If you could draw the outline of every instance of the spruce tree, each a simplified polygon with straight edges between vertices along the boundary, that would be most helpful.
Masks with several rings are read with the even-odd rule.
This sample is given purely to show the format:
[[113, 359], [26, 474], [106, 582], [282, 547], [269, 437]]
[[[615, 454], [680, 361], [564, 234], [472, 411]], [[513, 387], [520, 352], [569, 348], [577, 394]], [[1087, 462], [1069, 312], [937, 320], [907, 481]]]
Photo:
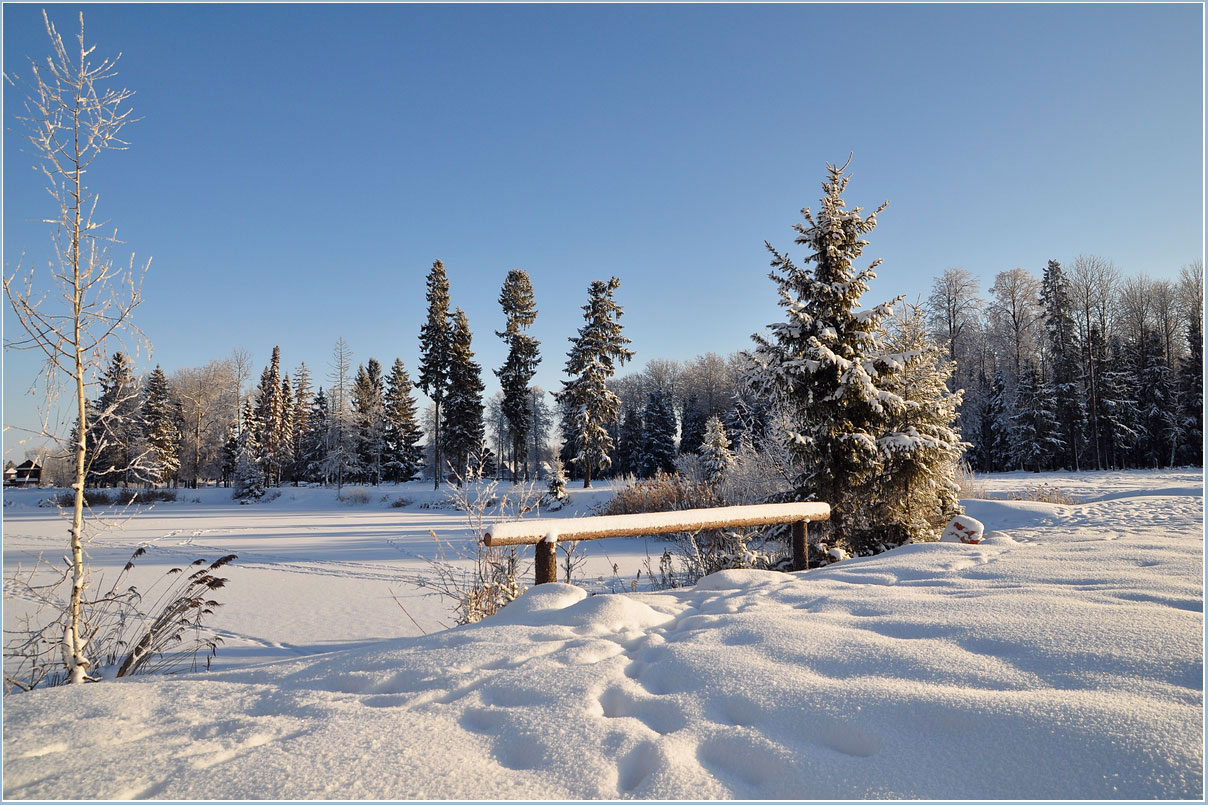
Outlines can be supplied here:
[[1020, 468], [1039, 472], [1050, 467], [1052, 461], [1062, 450], [1064, 443], [1060, 435], [1060, 426], [1055, 413], [1052, 392], [1030, 360], [1025, 360], [1015, 391], [1014, 413], [1010, 430], [1016, 465]]
[[698, 453], [705, 437], [707, 416], [700, 404], [696, 395], [690, 395], [683, 404], [682, 427], [679, 450], [683, 454]]
[[255, 420], [259, 429], [255, 437], [263, 452], [261, 464], [265, 485], [270, 486], [278, 485], [282, 463], [284, 402], [281, 393], [280, 358], [280, 346], [274, 346], [269, 366], [264, 369], [257, 391], [256, 399]]
[[139, 479], [143, 462], [142, 443], [141, 394], [129, 361], [124, 353], [116, 352], [100, 381], [101, 393], [93, 409], [89, 427], [89, 454], [90, 470], [98, 484], [127, 486], [133, 479]]
[[167, 378], [158, 365], [147, 379], [142, 408], [143, 439], [147, 447], [148, 457], [145, 477], [154, 484], [169, 484], [180, 468], [181, 434], [175, 418], [175, 408], [170, 396]]
[[607, 282], [594, 280], [589, 289], [589, 302], [583, 307], [586, 323], [571, 340], [565, 371], [570, 379], [563, 382], [563, 390], [556, 395], [563, 406], [565, 426], [571, 435], [573, 462], [583, 474], [585, 488], [590, 488], [593, 470], [605, 470], [610, 466], [613, 441], [608, 428], [616, 419], [620, 403], [619, 398], [607, 386], [607, 380], [614, 375], [616, 366], [622, 365], [633, 357], [634, 353], [625, 346], [630, 340], [622, 335], [622, 326], [618, 320], [624, 313], [612, 296], [620, 284], [619, 278], [613, 277]]
[[304, 480], [310, 480], [305, 449], [305, 445], [311, 430], [311, 412], [313, 397], [309, 369], [303, 361], [295, 370], [293, 383], [294, 393], [291, 409], [293, 414], [293, 423], [290, 472], [290, 477], [295, 485]]
[[675, 441], [675, 418], [670, 405], [662, 392], [656, 391], [649, 395], [643, 414], [643, 451], [641, 467], [641, 474], [650, 479], [659, 473], [673, 473], [675, 469], [676, 446]]
[[282, 411], [278, 445], [276, 458], [278, 466], [278, 485], [287, 480], [293, 480], [291, 475], [295, 461], [295, 432], [296, 428], [295, 413], [295, 400], [290, 375], [286, 372], [282, 377], [280, 393], [282, 402]]
[[643, 438], [643, 420], [642, 413], [637, 407], [629, 406], [626, 411], [620, 426], [613, 469], [618, 476], [641, 474], [644, 459]]
[[724, 426], [719, 417], [713, 416], [706, 421], [704, 438], [698, 451], [709, 483], [718, 484], [735, 463], [731, 442], [727, 436]]
[[417, 403], [412, 394], [412, 384], [401, 359], [396, 359], [386, 383], [385, 402], [385, 443], [384, 466], [386, 479], [395, 482], [405, 482], [414, 478], [423, 462], [423, 452], [418, 443], [422, 436], [422, 431], [418, 423]]
[[1183, 434], [1181, 460], [1191, 465], [1203, 465], [1203, 417], [1204, 411], [1203, 388], [1203, 351], [1202, 318], [1192, 316], [1187, 335], [1189, 354], [1183, 358], [1179, 374], [1181, 410], [1180, 415]]
[[326, 459], [330, 426], [328, 401], [321, 386], [313, 398], [308, 416], [308, 428], [302, 439], [300, 461], [303, 466], [302, 477], [306, 480], [326, 484], [330, 481], [326, 471]]
[[360, 366], [353, 384], [352, 397], [356, 447], [360, 479], [377, 486], [382, 481], [386, 448], [385, 441], [386, 419], [382, 373], [380, 364], [376, 359], [370, 358], [367, 365]]
[[888, 425], [877, 439], [883, 470], [876, 504], [881, 510], [876, 519], [885, 530], [885, 542], [890, 545], [925, 539], [940, 532], [952, 517], [963, 512], [959, 503], [959, 489], [954, 479], [965, 445], [954, 425], [963, 392], [948, 389], [956, 367], [948, 358], [947, 351], [930, 338], [922, 308], [908, 305], [902, 316], [894, 321], [886, 342], [893, 369], [884, 374], [884, 386], [891, 394], [883, 395]]
[[436, 259], [428, 276], [426, 297], [428, 304], [427, 319], [420, 332], [420, 371], [418, 386], [433, 402], [435, 416], [433, 430], [429, 436], [434, 450], [434, 462], [433, 466], [434, 488], [439, 488], [442, 473], [440, 455], [442, 441], [441, 426], [441, 406], [449, 389], [450, 356], [453, 336], [450, 321], [450, 310], [449, 285], [443, 263]]
[[264, 458], [264, 451], [258, 440], [263, 426], [257, 420], [256, 412], [249, 399], [244, 405], [242, 429], [238, 437], [233, 494], [234, 499], [245, 501], [257, 500], [265, 494], [265, 483], [262, 465]]
[[[512, 269], [508, 274], [498, 299], [505, 315], [505, 331], [495, 333], [508, 344], [508, 353], [504, 365], [495, 372], [500, 381], [504, 397], [502, 406], [513, 444], [513, 463], [517, 462], [528, 453], [525, 448], [527, 438], [533, 426], [534, 415], [529, 390], [529, 385], [540, 361], [538, 340], [527, 334], [527, 330], [534, 322], [537, 314], [531, 281], [526, 271]], [[524, 460], [524, 478], [529, 478], [528, 463]], [[513, 466], [513, 478], [517, 477], [518, 468]]]
[[979, 432], [980, 454], [979, 470], [986, 472], [1000, 472], [1012, 468], [1011, 442], [1010, 437], [1011, 401], [1008, 395], [1005, 378], [1001, 369], [996, 370], [986, 401], [980, 413], [978, 428]]
[[1114, 339], [1109, 352], [1106, 347], [1096, 359], [1095, 379], [1099, 386], [1097, 397], [1100, 404], [1099, 431], [1106, 468], [1122, 469], [1130, 465], [1130, 454], [1142, 435], [1141, 415], [1138, 403], [1138, 394], [1135, 375], [1124, 359], [1124, 352], [1120, 341]]
[[879, 360], [881, 327], [897, 300], [862, 311], [857, 307], [881, 260], [857, 271], [855, 263], [869, 243], [863, 237], [875, 228], [877, 215], [887, 206], [887, 202], [865, 217], [858, 207], [848, 211], [843, 196], [849, 180], [843, 168], [828, 164], [819, 214], [815, 217], [808, 208], [802, 211], [806, 223], [795, 223], [796, 244], [806, 247], [805, 267], [799, 267], [768, 243], [764, 243], [772, 255], [772, 277], [788, 320], [771, 324], [769, 335], [755, 334], [754, 369], [747, 379], [754, 395], [775, 401], [782, 407], [789, 424], [787, 447], [794, 457], [791, 497], [796, 500], [821, 500], [832, 506], [828, 529], [833, 542], [856, 553], [880, 544], [869, 502], [877, 500], [876, 484], [883, 465], [876, 441], [887, 425], [881, 374], [890, 367]]
[[1061, 453], [1061, 463], [1068, 469], [1076, 471], [1080, 468], [1080, 455], [1083, 445], [1083, 435], [1086, 425], [1086, 415], [1079, 357], [1080, 353], [1076, 326], [1073, 317], [1073, 304], [1070, 298], [1069, 282], [1060, 263], [1050, 259], [1043, 275], [1041, 287], [1041, 300], [1044, 311], [1044, 322], [1049, 348], [1055, 411], [1064, 447]]
[[224, 487], [230, 487], [232, 483], [238, 463], [239, 439], [240, 434], [239, 415], [235, 421], [229, 424], [225, 432], [221, 456], [221, 481]]
[[1156, 468], [1173, 463], [1174, 453], [1181, 436], [1179, 409], [1176, 398], [1176, 383], [1166, 359], [1161, 337], [1157, 332], [1147, 333], [1143, 347], [1142, 362], [1137, 371], [1138, 406], [1143, 430], [1140, 459], [1145, 466]]
[[474, 359], [472, 348], [472, 336], [465, 314], [458, 307], [453, 316], [453, 328], [449, 354], [449, 379], [444, 432], [442, 436], [444, 446], [459, 478], [466, 479], [471, 458], [477, 458], [483, 449], [485, 438], [483, 391], [485, 387], [481, 378], [481, 367]]

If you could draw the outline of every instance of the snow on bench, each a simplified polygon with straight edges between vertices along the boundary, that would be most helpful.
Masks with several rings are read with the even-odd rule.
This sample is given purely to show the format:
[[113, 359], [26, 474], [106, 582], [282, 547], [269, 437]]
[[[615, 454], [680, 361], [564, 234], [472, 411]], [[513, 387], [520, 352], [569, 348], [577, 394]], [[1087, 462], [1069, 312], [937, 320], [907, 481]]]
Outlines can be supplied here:
[[793, 524], [793, 570], [806, 569], [806, 526], [808, 522], [828, 520], [830, 516], [830, 504], [818, 502], [735, 506], [638, 514], [612, 515], [576, 518], [542, 518], [494, 524], [483, 535], [483, 543], [488, 546], [538, 544], [536, 568], [537, 584], [556, 581], [556, 543], [560, 540], [582, 540], [629, 536], [637, 536], [789, 523]]

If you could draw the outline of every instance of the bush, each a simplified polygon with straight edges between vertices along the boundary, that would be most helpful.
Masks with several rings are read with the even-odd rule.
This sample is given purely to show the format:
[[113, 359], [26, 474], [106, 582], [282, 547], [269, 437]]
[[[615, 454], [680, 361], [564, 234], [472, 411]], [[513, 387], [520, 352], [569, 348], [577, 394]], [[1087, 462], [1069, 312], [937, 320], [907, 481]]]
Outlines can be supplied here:
[[404, 497], [399, 497], [392, 500], [389, 504], [391, 508], [404, 508], [413, 504], [413, 501]]
[[[112, 490], [86, 489], [84, 493], [85, 504], [91, 508], [112, 505], [128, 505], [136, 503], [175, 502], [177, 498], [176, 490], [167, 489], [150, 489], [146, 490], [118, 489]], [[52, 498], [57, 506], [64, 508], [72, 508], [75, 504], [75, 491], [65, 490]]]
[[1010, 494], [1008, 499], [1013, 500], [1041, 502], [1063, 505], [1074, 505], [1078, 502], [1072, 495], [1060, 489], [1042, 484], [1034, 487], [1027, 487], [1021, 492], [1015, 492]]
[[350, 488], [342, 491], [338, 496], [338, 500], [348, 505], [366, 505], [369, 501], [369, 495], [367, 491], [361, 488]]
[[609, 500], [598, 508], [598, 513], [603, 515], [628, 514], [674, 511], [696, 508], [710, 508], [725, 504], [708, 484], [692, 480], [680, 474], [657, 473], [654, 478], [637, 481], [621, 489]]

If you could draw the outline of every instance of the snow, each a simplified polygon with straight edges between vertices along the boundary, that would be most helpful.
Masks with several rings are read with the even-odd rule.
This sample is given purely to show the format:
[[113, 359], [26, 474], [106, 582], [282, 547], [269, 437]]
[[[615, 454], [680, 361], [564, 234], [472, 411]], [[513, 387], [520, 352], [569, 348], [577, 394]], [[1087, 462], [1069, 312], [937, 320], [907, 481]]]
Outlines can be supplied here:
[[[1203, 792], [1203, 477], [1198, 471], [993, 475], [983, 483], [995, 500], [965, 500], [969, 515], [986, 524], [982, 544], [922, 543], [795, 574], [736, 569], [709, 576], [691, 589], [597, 596], [563, 583], [534, 587], [497, 616], [480, 623], [421, 636], [389, 599], [388, 589], [411, 596], [402, 578], [437, 534], [464, 535], [464, 514], [439, 507], [416, 485], [383, 493], [414, 499], [398, 510], [375, 498], [368, 507], [343, 507], [328, 490], [287, 490], [274, 502], [241, 508], [204, 489], [199, 503], [164, 504], [92, 542], [92, 557], [103, 566], [118, 566], [139, 541], [153, 542], [178, 561], [200, 553], [239, 552], [215, 625], [230, 638], [213, 672], [35, 691], [4, 698], [4, 798], [406, 799], [866, 799], [1201, 799]], [[5, 494], [5, 569], [33, 549], [57, 550], [64, 524], [52, 510], [35, 507], [35, 489]], [[1003, 498], [1043, 482], [1076, 498], [1071, 506]], [[634, 558], [646, 551], [642, 540], [604, 540], [581, 548]], [[607, 491], [571, 489], [571, 510], [584, 515]], [[422, 598], [404, 597], [408, 609], [427, 628], [435, 616]]]

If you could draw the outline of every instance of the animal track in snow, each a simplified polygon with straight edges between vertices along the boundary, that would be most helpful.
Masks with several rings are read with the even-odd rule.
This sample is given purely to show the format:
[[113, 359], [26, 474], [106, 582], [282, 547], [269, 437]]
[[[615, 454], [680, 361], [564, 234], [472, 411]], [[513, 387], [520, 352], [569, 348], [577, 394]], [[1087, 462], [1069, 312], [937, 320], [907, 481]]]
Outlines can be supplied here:
[[673, 701], [656, 699], [640, 700], [621, 687], [612, 687], [605, 690], [599, 698], [603, 716], [607, 718], [634, 718], [656, 733], [664, 735], [683, 729], [687, 726], [687, 718]]
[[618, 789], [621, 794], [628, 794], [632, 793], [637, 789], [653, 774], [657, 771], [661, 764], [660, 755], [657, 745], [649, 740], [639, 744], [618, 761]]

